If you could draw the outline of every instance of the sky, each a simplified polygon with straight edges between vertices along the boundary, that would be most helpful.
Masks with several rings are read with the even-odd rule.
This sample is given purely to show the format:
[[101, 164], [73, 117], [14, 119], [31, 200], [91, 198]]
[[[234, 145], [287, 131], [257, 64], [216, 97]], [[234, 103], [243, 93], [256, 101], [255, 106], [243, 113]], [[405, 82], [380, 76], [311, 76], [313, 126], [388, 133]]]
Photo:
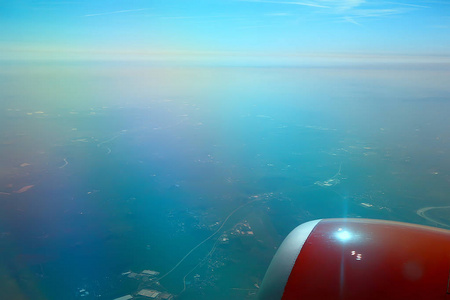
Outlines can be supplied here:
[[112, 0], [50, 1], [13, 0], [0, 2], [0, 59], [50, 59], [54, 58], [71, 59], [135, 59], [176, 55], [183, 55], [191, 57], [244, 56], [290, 57], [299, 55], [322, 56], [369, 55], [373, 58], [379, 55], [424, 56], [430, 57], [450, 55], [450, 1], [404, 0], [385, 1], [381, 0], [282, 0], [132, 0], [122, 1]]

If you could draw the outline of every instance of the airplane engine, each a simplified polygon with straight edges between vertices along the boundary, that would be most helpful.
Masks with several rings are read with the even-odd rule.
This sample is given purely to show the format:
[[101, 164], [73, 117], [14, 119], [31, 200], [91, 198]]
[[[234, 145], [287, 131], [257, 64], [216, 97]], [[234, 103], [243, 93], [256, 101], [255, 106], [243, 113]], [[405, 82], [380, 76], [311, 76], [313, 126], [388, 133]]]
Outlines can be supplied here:
[[282, 243], [269, 266], [261, 286], [258, 296], [260, 300], [288, 299], [311, 300], [335, 300], [339, 299], [352, 300], [382, 300], [399, 299], [450, 300], [450, 231], [431, 227], [388, 221], [364, 219], [322, 219], [304, 223], [293, 230]]

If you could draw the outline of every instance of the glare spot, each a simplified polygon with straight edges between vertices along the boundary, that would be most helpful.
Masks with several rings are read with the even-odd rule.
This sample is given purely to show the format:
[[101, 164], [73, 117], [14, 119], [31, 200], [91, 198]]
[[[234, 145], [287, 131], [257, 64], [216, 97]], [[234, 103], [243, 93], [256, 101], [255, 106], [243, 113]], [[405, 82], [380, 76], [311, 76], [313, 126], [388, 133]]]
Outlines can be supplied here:
[[338, 239], [342, 241], [346, 241], [350, 239], [351, 237], [351, 236], [350, 232], [343, 230], [338, 230], [338, 231], [335, 235]]

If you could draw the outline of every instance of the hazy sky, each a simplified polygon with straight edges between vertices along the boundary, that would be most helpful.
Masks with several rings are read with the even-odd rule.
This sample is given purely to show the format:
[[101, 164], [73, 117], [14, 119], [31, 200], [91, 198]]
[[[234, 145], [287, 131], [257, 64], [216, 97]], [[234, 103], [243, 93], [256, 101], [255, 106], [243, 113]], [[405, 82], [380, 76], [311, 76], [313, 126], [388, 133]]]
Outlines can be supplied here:
[[445, 55], [450, 54], [450, 1], [395, 0], [391, 1], [375, 0], [300, 0], [260, 0], [136, 0], [116, 1], [112, 0], [52, 1], [11, 0], [0, 2], [0, 58], [41, 57], [70, 53], [74, 56], [100, 55], [104, 53], [123, 54], [137, 56], [149, 53], [195, 53], [202, 52], [225, 53], [251, 53], [290, 54], [295, 53], [406, 54]]

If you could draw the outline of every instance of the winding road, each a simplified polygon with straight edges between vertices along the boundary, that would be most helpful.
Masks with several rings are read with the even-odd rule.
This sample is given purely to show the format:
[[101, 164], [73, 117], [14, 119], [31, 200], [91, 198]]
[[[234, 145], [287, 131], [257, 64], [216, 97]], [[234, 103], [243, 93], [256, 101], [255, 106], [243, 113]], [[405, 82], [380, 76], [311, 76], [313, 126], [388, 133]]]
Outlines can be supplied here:
[[449, 228], [450, 226], [450, 225], [443, 223], [432, 218], [426, 215], [426, 212], [436, 209], [450, 209], [450, 206], [437, 206], [435, 207], [425, 207], [420, 209], [416, 211], [417, 215], [431, 222], [441, 226]]

